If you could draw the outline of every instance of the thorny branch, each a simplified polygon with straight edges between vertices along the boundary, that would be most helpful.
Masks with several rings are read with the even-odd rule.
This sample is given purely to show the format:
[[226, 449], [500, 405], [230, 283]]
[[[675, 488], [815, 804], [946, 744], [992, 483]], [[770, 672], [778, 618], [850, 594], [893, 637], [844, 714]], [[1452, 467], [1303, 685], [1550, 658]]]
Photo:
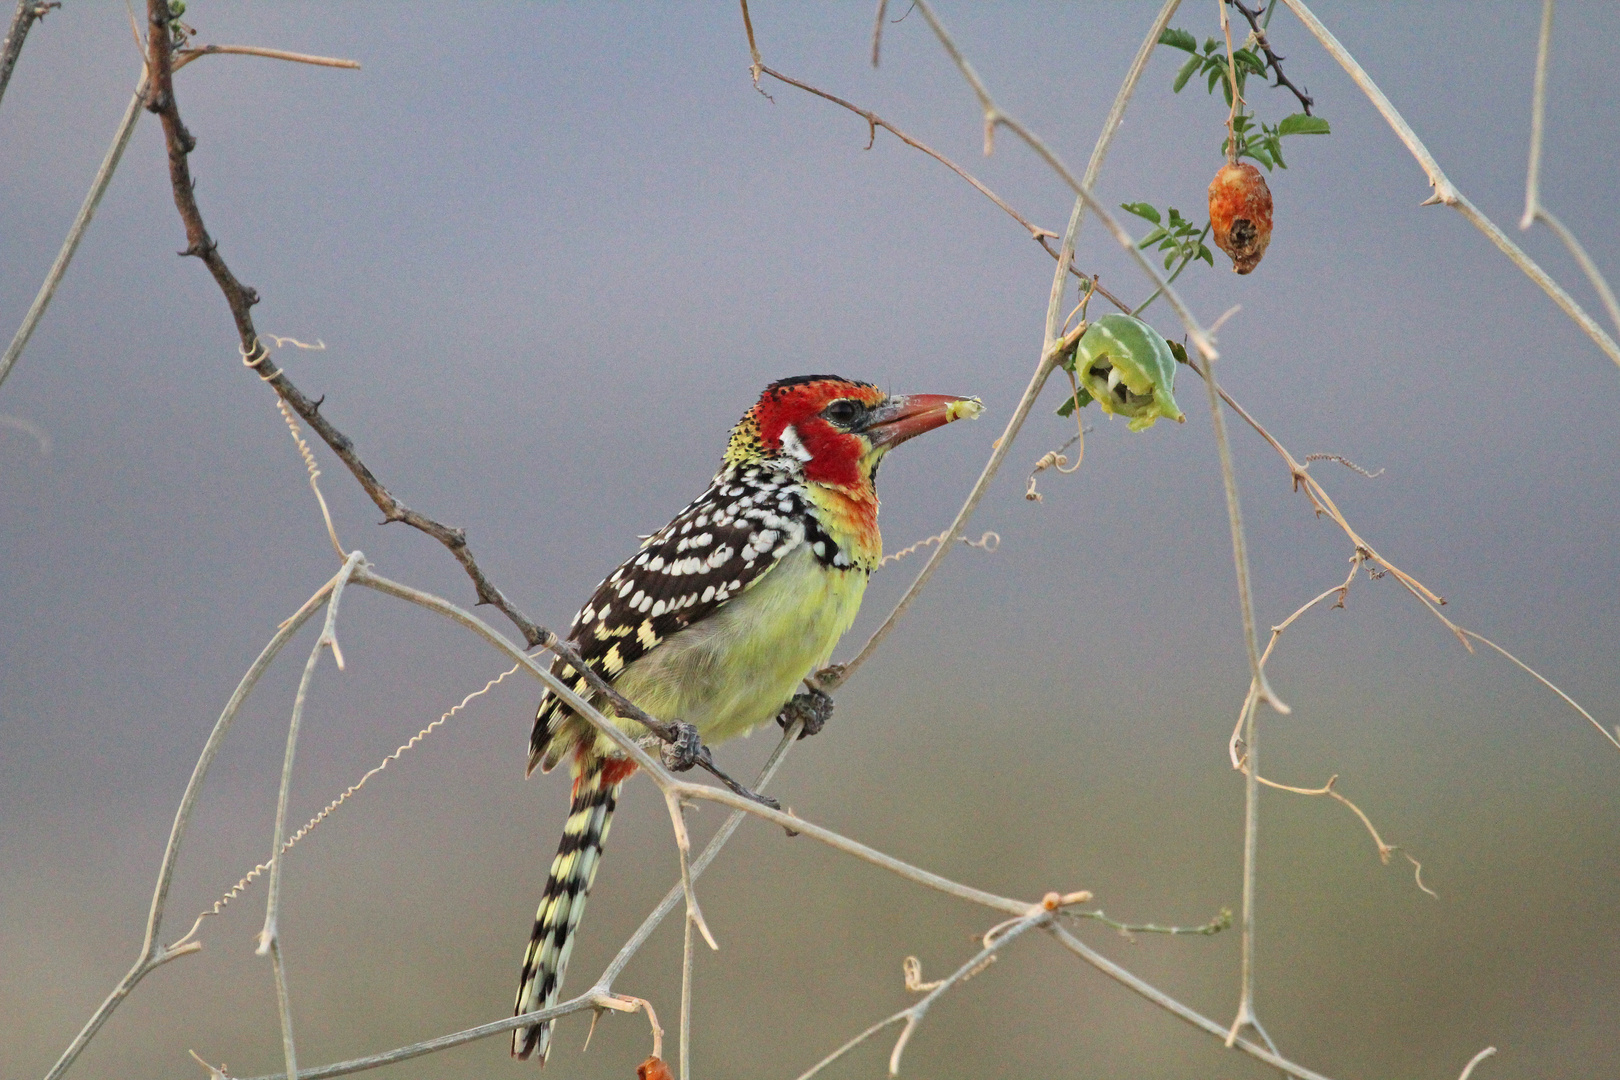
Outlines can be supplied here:
[[43, 2], [39, 0], [18, 0], [17, 8], [4, 41], [0, 46], [0, 98], [2, 98], [30, 30], [35, 22], [41, 20], [51, 9], [60, 7], [60, 2]]
[[[378, 479], [355, 451], [352, 441], [319, 411], [325, 399], [310, 401], [275, 364], [254, 325], [250, 309], [260, 300], [256, 291], [238, 280], [218, 252], [218, 245], [208, 232], [194, 193], [187, 157], [197, 143], [182, 121], [173, 89], [173, 73], [178, 64], [212, 52], [244, 51], [247, 47], [208, 47], [178, 53], [172, 48], [167, 0], [147, 0], [152, 31], [148, 35], [148, 65], [152, 83], [145, 107], [161, 116], [166, 139], [173, 196], [187, 233], [188, 246], [181, 254], [201, 258], [223, 292], [238, 333], [243, 362], [273, 388], [283, 401], [301, 416], [343, 462], [384, 515], [385, 522], [402, 521], [440, 542], [452, 553], [474, 583], [478, 603], [494, 605], [516, 625], [530, 648], [543, 647], [560, 657], [587, 680], [593, 691], [609, 699], [618, 715], [642, 724], [663, 742], [674, 742], [678, 736], [677, 725], [656, 719], [629, 701], [596, 671], [584, 663], [572, 645], [528, 618], [494, 585], [474, 559], [463, 529], [450, 527], [401, 503]], [[325, 59], [261, 49], [253, 53], [316, 62]], [[710, 759], [700, 762], [704, 768], [730, 783]], [[337, 66], [347, 66], [350, 61], [325, 61]]]
[[209, 234], [196, 199], [187, 157], [197, 143], [181, 119], [173, 85], [176, 56], [169, 28], [167, 0], [148, 0], [148, 67], [152, 79], [145, 108], [161, 117], [165, 134], [173, 194], [189, 243], [181, 254], [201, 258], [224, 295], [237, 331], [243, 362], [271, 386], [338, 456], [389, 522], [401, 521], [429, 535], [449, 549], [474, 583], [479, 604], [493, 604], [516, 625], [530, 647], [546, 646], [564, 656], [570, 651], [555, 636], [529, 619], [490, 581], [475, 561], [462, 529], [450, 527], [412, 509], [395, 498], [357, 454], [352, 441], [318, 411], [325, 399], [311, 400], [273, 362], [254, 325], [250, 309], [260, 300], [257, 292], [237, 279], [218, 251], [218, 244]]
[[1238, 0], [1225, 0], [1244, 17], [1251, 27], [1251, 34], [1256, 44], [1262, 49], [1267, 65], [1277, 77], [1273, 87], [1287, 87], [1296, 97], [1306, 115], [1310, 115], [1315, 100], [1302, 89], [1296, 86], [1283, 72], [1281, 65], [1284, 59], [1273, 50], [1260, 20], [1262, 5], [1251, 10]]

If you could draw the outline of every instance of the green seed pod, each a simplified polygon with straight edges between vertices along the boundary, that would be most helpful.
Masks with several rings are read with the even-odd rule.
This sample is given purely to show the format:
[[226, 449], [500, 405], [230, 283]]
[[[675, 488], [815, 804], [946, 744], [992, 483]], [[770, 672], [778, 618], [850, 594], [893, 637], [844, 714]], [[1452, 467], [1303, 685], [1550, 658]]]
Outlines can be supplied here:
[[[1181, 422], [1185, 419], [1172, 395], [1176, 363], [1169, 344], [1154, 328], [1132, 316], [1116, 313], [1097, 319], [1080, 338], [1071, 364], [1081, 388], [1080, 406], [1095, 398], [1106, 412], [1127, 417], [1132, 431], [1141, 431], [1153, 425], [1161, 417]], [[1072, 411], [1072, 405], [1065, 403], [1064, 414]]]

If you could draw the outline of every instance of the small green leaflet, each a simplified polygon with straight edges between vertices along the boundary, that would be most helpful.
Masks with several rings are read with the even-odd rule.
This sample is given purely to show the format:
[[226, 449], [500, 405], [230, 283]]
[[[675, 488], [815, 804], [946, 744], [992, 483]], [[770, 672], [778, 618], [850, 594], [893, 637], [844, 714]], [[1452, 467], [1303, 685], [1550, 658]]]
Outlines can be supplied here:
[[1179, 49], [1192, 53], [1197, 53], [1197, 45], [1196, 38], [1188, 31], [1172, 28], [1166, 28], [1161, 34], [1157, 43]]
[[1159, 212], [1153, 205], [1143, 202], [1120, 204], [1121, 208], [1134, 215], [1146, 219], [1156, 225], [1161, 224], [1161, 217]]
[[1285, 117], [1276, 128], [1278, 136], [1285, 136], [1299, 134], [1330, 134], [1329, 122], [1324, 118], [1298, 113]]

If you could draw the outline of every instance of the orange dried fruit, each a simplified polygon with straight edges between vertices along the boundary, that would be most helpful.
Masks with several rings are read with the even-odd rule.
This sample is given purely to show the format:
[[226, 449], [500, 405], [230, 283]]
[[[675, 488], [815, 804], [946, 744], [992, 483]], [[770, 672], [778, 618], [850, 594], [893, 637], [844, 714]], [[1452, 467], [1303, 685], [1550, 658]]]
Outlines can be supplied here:
[[637, 1067], [637, 1074], [638, 1080], [672, 1080], [671, 1072], [665, 1062], [657, 1056], [650, 1056]]
[[1260, 171], [1250, 163], [1224, 165], [1217, 173], [1208, 189], [1210, 218], [1215, 244], [1232, 259], [1234, 272], [1247, 275], [1259, 264], [1271, 238], [1273, 206], [1272, 196]]

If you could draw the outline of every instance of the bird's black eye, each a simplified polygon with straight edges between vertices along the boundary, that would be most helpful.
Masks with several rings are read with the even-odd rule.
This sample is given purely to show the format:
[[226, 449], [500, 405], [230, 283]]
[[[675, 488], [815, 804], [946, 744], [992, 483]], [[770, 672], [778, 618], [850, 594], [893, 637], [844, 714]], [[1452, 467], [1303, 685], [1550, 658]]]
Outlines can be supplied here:
[[852, 426], [862, 413], [862, 408], [857, 402], [847, 399], [841, 399], [832, 403], [824, 409], [823, 416], [831, 422], [839, 426], [848, 428]]

